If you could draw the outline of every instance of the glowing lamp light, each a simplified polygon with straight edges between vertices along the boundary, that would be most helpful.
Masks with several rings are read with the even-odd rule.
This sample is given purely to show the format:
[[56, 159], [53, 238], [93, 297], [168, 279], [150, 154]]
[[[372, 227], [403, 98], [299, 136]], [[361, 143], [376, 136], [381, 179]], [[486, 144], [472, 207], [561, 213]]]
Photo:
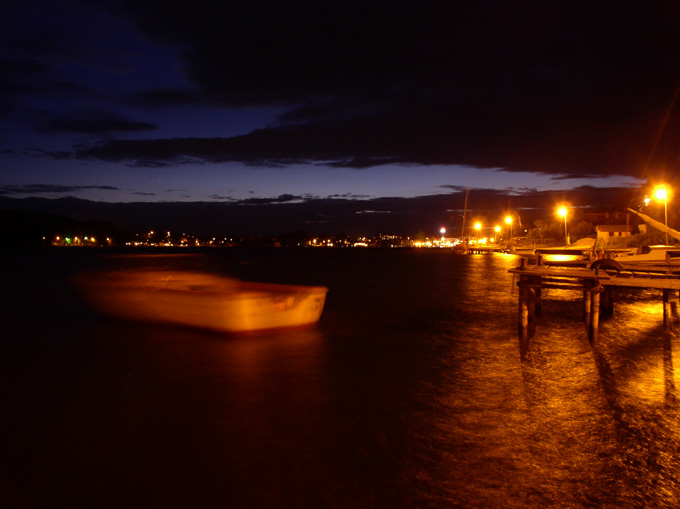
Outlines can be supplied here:
[[667, 192], [665, 186], [660, 186], [654, 190], [654, 197], [660, 200], [666, 200], [667, 196]]
[[476, 231], [476, 237], [478, 238], [480, 231], [482, 226], [480, 222], [476, 222], [474, 225], [474, 227]]
[[565, 234], [565, 241], [566, 245], [569, 245], [569, 240], [567, 230], [567, 208], [563, 206], [558, 209], [558, 215], [564, 218]]
[[[667, 190], [665, 185], [659, 185], [654, 191], [654, 197], [658, 199], [658, 200], [664, 200], [665, 221], [665, 226], [668, 227], [667, 208], [667, 201], [668, 195]], [[668, 233], [666, 230], [665, 234], [666, 238], [666, 245], [670, 244], [668, 238]]]
[[512, 223], [513, 221], [512, 216], [508, 215], [504, 219], [509, 228], [509, 236], [510, 242], [512, 239]]

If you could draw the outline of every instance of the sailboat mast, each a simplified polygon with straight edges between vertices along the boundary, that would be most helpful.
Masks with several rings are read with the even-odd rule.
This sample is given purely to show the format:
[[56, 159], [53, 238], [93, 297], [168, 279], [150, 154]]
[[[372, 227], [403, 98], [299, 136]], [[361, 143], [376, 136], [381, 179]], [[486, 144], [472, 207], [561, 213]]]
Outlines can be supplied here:
[[463, 222], [461, 234], [461, 238], [465, 236], [465, 227], [467, 211], [469, 193], [470, 189], [468, 186], [466, 189], [465, 203], [464, 208]]

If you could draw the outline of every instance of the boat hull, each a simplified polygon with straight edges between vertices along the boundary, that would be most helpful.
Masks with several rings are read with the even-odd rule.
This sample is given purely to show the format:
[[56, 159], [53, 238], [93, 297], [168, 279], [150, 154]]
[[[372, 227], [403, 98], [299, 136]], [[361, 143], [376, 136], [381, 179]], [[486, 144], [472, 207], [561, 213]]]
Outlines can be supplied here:
[[327, 288], [319, 286], [304, 286], [252, 283], [200, 273], [155, 271], [131, 272], [126, 271], [94, 276], [90, 275], [78, 277], [78, 285], [86, 299], [93, 307], [106, 314], [120, 318], [133, 320], [170, 323], [187, 326], [211, 329], [231, 333], [253, 332], [304, 326], [313, 324], [319, 321], [325, 302]]

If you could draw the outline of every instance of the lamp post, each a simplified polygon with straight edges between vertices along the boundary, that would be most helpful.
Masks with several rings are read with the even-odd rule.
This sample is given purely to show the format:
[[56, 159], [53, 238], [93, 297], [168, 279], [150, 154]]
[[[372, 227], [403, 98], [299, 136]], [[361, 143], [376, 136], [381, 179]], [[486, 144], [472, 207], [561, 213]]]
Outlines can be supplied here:
[[[656, 188], [654, 192], [654, 196], [659, 200], [663, 199], [664, 203], [665, 217], [665, 226], [668, 227], [667, 212], [667, 191], [665, 185], [661, 185]], [[669, 243], [668, 237], [668, 233], [666, 230], [665, 235], [665, 240], [667, 246]]]
[[563, 206], [558, 209], [558, 215], [564, 217], [565, 235], [565, 245], [569, 246], [569, 240], [567, 230], [567, 208]]
[[479, 238], [479, 234], [482, 226], [480, 222], [476, 222], [474, 226], [476, 231], [476, 240], [477, 242]]

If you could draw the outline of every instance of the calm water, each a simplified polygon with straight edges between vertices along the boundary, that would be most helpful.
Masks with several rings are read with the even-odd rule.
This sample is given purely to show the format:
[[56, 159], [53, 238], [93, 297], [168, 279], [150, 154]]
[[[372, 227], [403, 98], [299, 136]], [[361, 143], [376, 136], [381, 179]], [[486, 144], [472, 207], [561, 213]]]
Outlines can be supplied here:
[[581, 321], [578, 293], [549, 291], [527, 361], [521, 362], [517, 337], [517, 291], [508, 272], [518, 261], [505, 255], [456, 256], [447, 251], [226, 249], [186, 258], [185, 265], [206, 266], [249, 280], [325, 285], [331, 288], [320, 324], [312, 329], [254, 337], [224, 337], [215, 333], [161, 325], [130, 323], [100, 317], [83, 303], [68, 284], [69, 275], [92, 264], [101, 251], [3, 251], [2, 322], [3, 472], [0, 483], [4, 507], [675, 507], [680, 504], [680, 424], [675, 394], [678, 381], [678, 334], [663, 331], [660, 297], [653, 293], [630, 295], [616, 306], [615, 318], [602, 323], [599, 347], [591, 348]]

